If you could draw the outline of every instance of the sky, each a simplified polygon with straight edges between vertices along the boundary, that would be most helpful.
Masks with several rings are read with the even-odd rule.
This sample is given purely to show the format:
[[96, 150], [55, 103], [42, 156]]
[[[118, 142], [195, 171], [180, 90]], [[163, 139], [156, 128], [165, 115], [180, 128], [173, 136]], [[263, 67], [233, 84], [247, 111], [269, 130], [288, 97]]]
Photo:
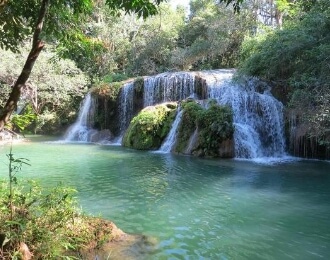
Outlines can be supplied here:
[[190, 0], [169, 0], [169, 3], [175, 7], [178, 5], [182, 5], [186, 7], [190, 6], [189, 5]]

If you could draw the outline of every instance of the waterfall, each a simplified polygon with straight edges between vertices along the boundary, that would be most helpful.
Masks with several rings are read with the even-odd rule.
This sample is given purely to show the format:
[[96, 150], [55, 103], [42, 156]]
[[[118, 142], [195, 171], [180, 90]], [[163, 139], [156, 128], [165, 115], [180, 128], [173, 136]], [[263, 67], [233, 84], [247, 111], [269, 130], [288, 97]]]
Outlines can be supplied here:
[[183, 112], [183, 110], [180, 110], [177, 114], [175, 119], [173, 123], [172, 124], [171, 129], [169, 133], [165, 139], [162, 145], [158, 151], [163, 153], [167, 153], [171, 152], [172, 149], [176, 142], [177, 132], [178, 128], [180, 124]]
[[[126, 83], [121, 90], [119, 97], [118, 118], [118, 126], [121, 137], [123, 135], [135, 113], [143, 107], [171, 101], [180, 101], [192, 96], [202, 98], [216, 99], [220, 105], [227, 105], [231, 107], [233, 111], [235, 153], [235, 157], [242, 158], [281, 157], [285, 155], [284, 123], [283, 122], [283, 105], [270, 94], [270, 88], [254, 79], [247, 80], [243, 83], [239, 83], [232, 80], [235, 70], [228, 69], [226, 70], [215, 70], [195, 72], [182, 72], [164, 73], [154, 76], [144, 78], [143, 92], [136, 96], [137, 90], [134, 89], [134, 82]], [[94, 114], [95, 104], [89, 93], [85, 99], [80, 110], [78, 120], [67, 132], [65, 140], [70, 141], [74, 140], [85, 141], [91, 140], [88, 138], [94, 130], [92, 128], [93, 123], [92, 118]], [[177, 128], [183, 112], [179, 112], [176, 117], [169, 134], [161, 148], [162, 152], [170, 152], [175, 141]], [[193, 142], [197, 137], [196, 130], [190, 140], [189, 145], [186, 149], [187, 152], [192, 149]]]
[[173, 73], [164, 73], [151, 77], [146, 78], [144, 81], [144, 107], [157, 104], [159, 103], [182, 100], [194, 94], [195, 90], [195, 77], [194, 73], [184, 72], [177, 72]]
[[189, 154], [187, 155], [191, 154], [192, 151], [197, 139], [198, 133], [197, 128], [196, 128], [189, 140], [187, 147], [185, 151], [185, 154]]
[[124, 85], [121, 90], [119, 98], [120, 99], [119, 110], [119, 115], [120, 135], [122, 136], [128, 127], [133, 116], [133, 110], [134, 86], [134, 82], [129, 82]]
[[97, 131], [92, 128], [94, 121], [94, 115], [96, 104], [96, 102], [94, 98], [92, 98], [90, 93], [88, 93], [82, 103], [79, 111], [79, 115], [77, 120], [67, 131], [64, 137], [65, 141], [76, 141], [87, 142], [89, 141], [92, 134], [96, 132]]
[[283, 114], [283, 105], [271, 95], [269, 86], [259, 86], [257, 80], [252, 79], [243, 84], [235, 83], [230, 80], [230, 73], [226, 72], [222, 75], [212, 75], [212, 78], [207, 75], [208, 91], [208, 97], [217, 100], [219, 104], [228, 105], [232, 108], [234, 117], [233, 120], [235, 128], [234, 134], [235, 148], [235, 156], [239, 158], [281, 157], [285, 155], [285, 150]]

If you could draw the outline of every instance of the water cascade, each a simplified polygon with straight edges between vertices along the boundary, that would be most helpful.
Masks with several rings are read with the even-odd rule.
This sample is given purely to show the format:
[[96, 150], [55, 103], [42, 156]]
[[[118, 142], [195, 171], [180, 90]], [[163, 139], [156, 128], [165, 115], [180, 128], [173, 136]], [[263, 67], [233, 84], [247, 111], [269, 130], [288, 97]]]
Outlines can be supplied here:
[[223, 74], [214, 74], [205, 76], [208, 88], [208, 97], [217, 100], [219, 104], [224, 104], [228, 105], [233, 109], [235, 130], [234, 134], [235, 148], [235, 156], [240, 158], [279, 157], [285, 155], [284, 123], [283, 122], [283, 105], [271, 95], [269, 86], [261, 85], [256, 79], [251, 79], [243, 84], [237, 83], [233, 83], [230, 79], [230, 73], [226, 72]]
[[186, 154], [188, 155], [191, 154], [193, 147], [195, 144], [197, 139], [198, 133], [197, 128], [196, 128], [189, 140], [188, 145], [185, 151], [185, 155]]
[[184, 72], [176, 72], [174, 73], [163, 73], [156, 76], [146, 78], [144, 81], [144, 107], [161, 103], [182, 100], [194, 94], [195, 90], [195, 86], [194, 81], [195, 78], [194, 73]]
[[159, 150], [159, 152], [167, 153], [171, 152], [172, 149], [176, 141], [177, 131], [180, 124], [183, 112], [183, 110], [180, 110], [177, 114], [173, 123], [170, 131], [163, 143]]
[[81, 107], [79, 111], [79, 115], [77, 120], [67, 131], [64, 137], [65, 141], [72, 141], [89, 142], [91, 138], [91, 135], [95, 133], [97, 131], [91, 127], [94, 125], [94, 114], [96, 105], [96, 101], [92, 97], [90, 93], [88, 93], [82, 103]]
[[[247, 80], [243, 83], [237, 83], [231, 80], [235, 70], [209, 70], [211, 71], [191, 72], [182, 72], [164, 73], [154, 76], [144, 78], [144, 83], [141, 89], [136, 90], [133, 82], [127, 83], [123, 86], [119, 98], [118, 117], [118, 121], [112, 123], [117, 123], [120, 129], [120, 135], [123, 135], [133, 117], [140, 109], [136, 106], [137, 98], [136, 93], [140, 90], [140, 106], [145, 107], [169, 101], [179, 101], [192, 96], [199, 99], [215, 99], [219, 104], [231, 106], [234, 114], [234, 122], [235, 130], [234, 134], [235, 152], [235, 157], [242, 158], [279, 157], [285, 155], [285, 150], [283, 114], [283, 105], [272, 96], [269, 87], [255, 80]], [[91, 119], [95, 108], [91, 96], [87, 95], [80, 112], [78, 120], [69, 130], [66, 136], [66, 140], [70, 141], [75, 140], [84, 141], [88, 141], [91, 132], [93, 132]], [[178, 113], [172, 128], [172, 130], [161, 149], [164, 152], [169, 152], [175, 139], [176, 132], [180, 119], [182, 113]], [[189, 143], [190, 147], [186, 147], [186, 152], [189, 152], [197, 135], [196, 130]]]
[[134, 86], [133, 82], [128, 82], [130, 83], [127, 83], [122, 87], [121, 92], [119, 97], [120, 101], [119, 108], [119, 114], [120, 122], [119, 120], [120, 130], [120, 134], [123, 135], [125, 131], [128, 127], [130, 122], [133, 117], [133, 108], [134, 90]]

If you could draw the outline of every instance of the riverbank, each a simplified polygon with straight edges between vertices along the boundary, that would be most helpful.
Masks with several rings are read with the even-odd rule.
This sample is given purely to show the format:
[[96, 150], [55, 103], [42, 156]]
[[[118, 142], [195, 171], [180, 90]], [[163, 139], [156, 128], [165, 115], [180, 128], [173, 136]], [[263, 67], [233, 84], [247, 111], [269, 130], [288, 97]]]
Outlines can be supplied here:
[[0, 145], [3, 145], [7, 143], [12, 142], [20, 141], [25, 138], [24, 137], [16, 133], [15, 132], [8, 129], [3, 129], [5, 130], [0, 131]]
[[[98, 217], [93, 217], [81, 212], [77, 199], [73, 196], [75, 189], [59, 185], [55, 188], [41, 188], [33, 177], [29, 177], [26, 182], [22, 171], [26, 169], [25, 162], [29, 164], [30, 160], [20, 157], [15, 148], [8, 160], [12, 159], [8, 169], [14, 179], [11, 188], [4, 174], [0, 180], [0, 205], [8, 205], [8, 207], [1, 208], [0, 217], [0, 259], [12, 259], [15, 255], [24, 260], [37, 259], [46, 259], [54, 257], [69, 257], [81, 259], [108, 259], [111, 255], [111, 259], [136, 259], [140, 253], [136, 248], [150, 247], [150, 239], [142, 235], [131, 235], [124, 232], [111, 221]], [[0, 145], [5, 146], [13, 142], [28, 143], [35, 141], [36, 136], [24, 138], [15, 138], [13, 134], [4, 134], [7, 138], [1, 139]], [[50, 137], [42, 137], [49, 142]], [[12, 153], [8, 151], [6, 154]]]

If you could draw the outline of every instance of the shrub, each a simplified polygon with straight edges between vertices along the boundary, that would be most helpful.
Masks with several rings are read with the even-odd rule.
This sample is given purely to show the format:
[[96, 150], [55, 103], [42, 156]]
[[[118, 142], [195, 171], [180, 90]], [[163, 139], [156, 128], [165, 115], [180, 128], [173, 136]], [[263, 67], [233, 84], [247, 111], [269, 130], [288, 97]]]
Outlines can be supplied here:
[[91, 93], [99, 96], [106, 97], [106, 98], [115, 102], [117, 99], [120, 92], [120, 89], [123, 87], [124, 83], [122, 82], [114, 82], [110, 83], [100, 82], [100, 83], [91, 88]]
[[33, 256], [33, 259], [70, 259], [86, 247], [91, 246], [94, 248], [101, 246], [104, 242], [111, 240], [111, 229], [105, 229], [104, 221], [82, 215], [77, 206], [77, 201], [74, 196], [76, 192], [74, 189], [60, 185], [48, 191], [42, 190], [39, 185], [32, 181], [26, 182], [19, 184], [16, 176], [24, 164], [27, 164], [27, 160], [23, 158], [15, 158], [11, 152], [8, 156], [9, 160], [9, 181], [0, 181], [0, 259], [31, 259], [29, 258], [24, 258], [28, 255]]
[[221, 106], [215, 103], [210, 103], [210, 107], [206, 110], [201, 111], [198, 115], [197, 119], [197, 123], [199, 131], [199, 142], [198, 149], [204, 150], [204, 155], [209, 156], [218, 156], [219, 145], [224, 141], [228, 139], [232, 139], [234, 131], [233, 122], [233, 115], [232, 111], [229, 107], [225, 106]]

